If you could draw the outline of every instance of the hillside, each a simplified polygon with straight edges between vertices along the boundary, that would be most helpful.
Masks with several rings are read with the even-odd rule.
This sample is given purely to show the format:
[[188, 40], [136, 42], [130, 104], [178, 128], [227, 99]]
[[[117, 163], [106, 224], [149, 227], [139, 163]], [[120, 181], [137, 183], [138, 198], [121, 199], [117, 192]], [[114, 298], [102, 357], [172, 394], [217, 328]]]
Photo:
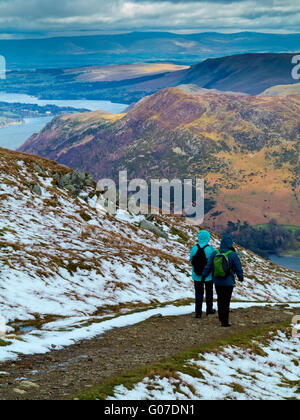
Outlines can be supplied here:
[[294, 83], [296, 84], [281, 85], [273, 86], [268, 89], [267, 89], [259, 96], [286, 96], [291, 95], [300, 94], [300, 83]]
[[121, 383], [110, 383], [110, 387], [103, 385], [81, 394], [81, 399], [106, 399], [111, 401], [122, 400], [186, 400], [212, 400], [216, 401], [233, 400], [299, 400], [299, 381], [300, 369], [296, 359], [300, 355], [298, 337], [291, 337], [291, 328], [284, 328], [263, 333], [262, 330], [250, 340], [244, 336], [235, 337], [236, 341], [241, 341], [237, 345], [233, 339], [227, 345], [209, 346], [187, 354], [185, 358], [173, 357], [173, 364], [172, 368], [153, 371], [145, 369], [134, 376], [134, 380], [123, 377]]
[[294, 54], [243, 54], [213, 59], [209, 59], [184, 71], [179, 84], [187, 84], [191, 83], [207, 89], [216, 89], [224, 91], [233, 91], [256, 95], [262, 92], [266, 89], [275, 85], [293, 83], [297, 83], [292, 77], [292, 71], [293, 67], [292, 60]]
[[193, 177], [204, 178], [206, 182], [207, 212], [204, 224], [218, 231], [223, 230], [228, 222], [246, 221], [252, 225], [264, 224], [273, 219], [284, 225], [300, 225], [299, 154], [299, 120], [300, 96], [276, 97], [260, 97], [208, 91], [185, 86], [181, 88], [165, 89], [141, 101], [125, 115], [111, 115], [100, 112], [55, 118], [44, 130], [29, 139], [19, 150], [49, 158], [83, 171], [90, 171], [96, 179], [111, 177], [117, 179], [119, 170], [127, 168], [129, 179], [140, 177], [146, 179], [164, 177], [169, 179]]
[[[187, 304], [193, 296], [193, 289], [188, 258], [190, 248], [194, 243], [199, 228], [187, 224], [186, 219], [157, 216], [152, 223], [157, 226], [157, 233], [142, 229], [139, 225], [143, 218], [119, 212], [115, 218], [97, 211], [94, 184], [90, 176], [41, 158], [0, 149], [0, 204], [0, 312], [7, 322], [9, 334], [0, 341], [0, 360], [15, 359], [17, 353], [46, 353], [52, 345], [58, 347], [71, 344], [81, 339], [95, 336], [105, 320], [113, 320], [114, 316], [158, 307], [167, 303]], [[296, 301], [299, 296], [298, 274], [276, 266], [237, 246], [245, 267], [246, 281], [235, 291], [235, 299], [255, 301]], [[216, 247], [220, 239], [214, 235], [212, 242]]]

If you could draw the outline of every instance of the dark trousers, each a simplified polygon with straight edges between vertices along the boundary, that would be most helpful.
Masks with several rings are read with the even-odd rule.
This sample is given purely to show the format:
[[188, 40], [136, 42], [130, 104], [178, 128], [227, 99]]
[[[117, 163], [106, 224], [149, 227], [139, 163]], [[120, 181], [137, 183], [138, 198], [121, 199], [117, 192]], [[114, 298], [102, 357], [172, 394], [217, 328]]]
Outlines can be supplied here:
[[225, 325], [229, 323], [229, 319], [230, 305], [231, 300], [233, 291], [233, 287], [231, 286], [216, 286], [216, 290], [218, 298], [218, 309], [219, 319], [222, 324]]
[[198, 315], [202, 315], [202, 308], [204, 296], [204, 290], [205, 288], [206, 302], [206, 308], [207, 313], [212, 311], [213, 307], [213, 281], [203, 282], [205, 281], [194, 281], [195, 287], [196, 309], [196, 314]]

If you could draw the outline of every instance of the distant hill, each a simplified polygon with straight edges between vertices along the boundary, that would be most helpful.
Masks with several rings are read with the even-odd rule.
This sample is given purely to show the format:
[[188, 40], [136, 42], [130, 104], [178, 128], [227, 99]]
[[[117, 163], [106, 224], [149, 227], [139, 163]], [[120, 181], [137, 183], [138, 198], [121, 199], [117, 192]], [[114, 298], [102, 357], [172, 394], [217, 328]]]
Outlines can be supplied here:
[[124, 34], [46, 38], [42, 39], [0, 40], [0, 54], [6, 57], [8, 69], [57, 68], [75, 67], [93, 65], [124, 64], [147, 61], [169, 61], [186, 64], [198, 63], [204, 59], [228, 55], [250, 53], [287, 53], [299, 51], [300, 34], [269, 34], [250, 32], [246, 32], [230, 34], [212, 33], [184, 34], [177, 34], [165, 32], [133, 32]]
[[141, 63], [118, 66], [95, 66], [72, 69], [60, 69], [29, 71], [25, 70], [9, 72], [6, 80], [1, 81], [1, 88], [7, 92], [18, 92], [38, 96], [44, 99], [96, 99], [109, 100], [115, 102], [132, 104], [137, 102], [142, 98], [152, 94], [163, 88], [184, 85], [191, 85], [207, 89], [216, 89], [220, 91], [230, 91], [256, 95], [275, 85], [295, 84], [296, 82], [292, 77], [292, 58], [295, 54], [241, 54], [206, 60], [190, 67], [174, 65], [166, 63]]
[[205, 223], [219, 232], [229, 222], [246, 221], [252, 225], [263, 224], [274, 218], [280, 223], [300, 226], [299, 151], [300, 129], [299, 123], [300, 95], [285, 97], [257, 97], [248, 95], [226, 94], [219, 92], [203, 92], [193, 93], [177, 88], [168, 88], [142, 100], [126, 114], [112, 115], [100, 112], [55, 118], [44, 130], [33, 136], [21, 147], [21, 151], [47, 157], [74, 168], [91, 172], [96, 179], [111, 177], [117, 179], [119, 169], [127, 169], [129, 178], [183, 178], [198, 177], [206, 179], [206, 193], [208, 205]]
[[189, 69], [183, 72], [182, 77], [180, 77], [180, 84], [186, 84], [191, 83], [207, 89], [216, 89], [224, 91], [229, 91], [241, 92], [255, 95], [260, 93], [272, 86], [281, 84], [296, 83], [291, 74], [293, 66], [292, 61], [293, 54], [244, 54], [213, 59], [209, 59], [202, 63], [193, 66]]
[[282, 85], [277, 85], [265, 90], [261, 95], [262, 96], [286, 96], [296, 94], [300, 94], [300, 83], [294, 83], [296, 84]]

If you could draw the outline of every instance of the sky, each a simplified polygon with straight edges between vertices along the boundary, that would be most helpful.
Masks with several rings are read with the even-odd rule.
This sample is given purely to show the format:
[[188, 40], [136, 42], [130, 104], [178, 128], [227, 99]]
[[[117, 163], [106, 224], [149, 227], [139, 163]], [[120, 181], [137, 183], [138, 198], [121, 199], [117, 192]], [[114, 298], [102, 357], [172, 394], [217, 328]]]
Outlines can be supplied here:
[[84, 33], [108, 33], [149, 30], [155, 30], [177, 32], [231, 32], [248, 31], [282, 33], [291, 33], [300, 32], [300, 0], [165, 0], [23, 0], [0, 0], [0, 38], [31, 36], [42, 36]]

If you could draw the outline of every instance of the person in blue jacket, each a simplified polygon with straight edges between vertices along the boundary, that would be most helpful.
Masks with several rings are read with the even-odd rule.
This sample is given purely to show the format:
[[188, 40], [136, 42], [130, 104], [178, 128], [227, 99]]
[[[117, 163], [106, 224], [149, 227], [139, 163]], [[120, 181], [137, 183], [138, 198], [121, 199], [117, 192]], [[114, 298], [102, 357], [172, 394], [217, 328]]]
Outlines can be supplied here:
[[[240, 282], [244, 282], [244, 276], [243, 269], [239, 255], [235, 251], [233, 247], [233, 238], [228, 233], [222, 237], [220, 248], [220, 253], [224, 254], [230, 251], [232, 251], [228, 256], [230, 268], [230, 273], [225, 277], [219, 278], [213, 276], [213, 282], [214, 282], [218, 298], [218, 311], [219, 317], [222, 327], [231, 327], [229, 320], [230, 304], [234, 287], [236, 286], [235, 278], [236, 274]], [[214, 266], [214, 259], [217, 254], [216, 250], [210, 257], [206, 266], [203, 271], [203, 279], [210, 278], [213, 272]]]
[[[216, 310], [213, 309], [213, 286], [212, 275], [208, 274], [205, 279], [205, 281], [202, 281], [202, 276], [195, 273], [194, 268], [192, 264], [192, 259], [196, 254], [198, 250], [197, 244], [191, 249], [190, 256], [190, 262], [192, 266], [192, 279], [194, 280], [196, 305], [195, 306], [196, 318], [202, 318], [202, 310], [204, 294], [204, 287], [205, 285], [206, 303], [206, 312], [207, 316], [216, 313]], [[208, 262], [210, 256], [216, 252], [213, 247], [209, 245], [211, 234], [205, 230], [201, 230], [198, 235], [198, 243], [200, 247], [204, 249], [205, 254]]]

